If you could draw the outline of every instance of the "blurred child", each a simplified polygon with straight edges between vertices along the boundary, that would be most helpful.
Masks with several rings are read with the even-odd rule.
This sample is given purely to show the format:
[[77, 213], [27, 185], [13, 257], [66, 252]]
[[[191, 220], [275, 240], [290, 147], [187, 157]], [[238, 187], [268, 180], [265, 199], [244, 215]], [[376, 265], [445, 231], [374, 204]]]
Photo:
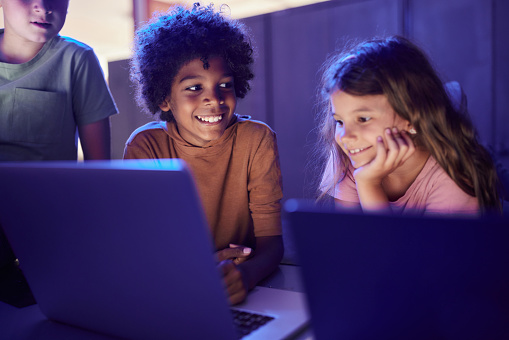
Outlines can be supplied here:
[[320, 151], [322, 155], [323, 167], [320, 189], [322, 196], [329, 195], [334, 197], [337, 204], [344, 207], [360, 207], [363, 211], [423, 214], [439, 214], [474, 215], [501, 210], [497, 173], [488, 153], [480, 144], [468, 116], [457, 111], [452, 104], [442, 83], [424, 53], [407, 39], [398, 36], [385, 39], [367, 41], [329, 59], [325, 66], [322, 85], [323, 107], [320, 118]]
[[77, 41], [57, 35], [65, 23], [69, 0], [0, 0], [0, 5], [3, 9], [5, 28], [0, 30], [0, 161], [35, 160], [77, 160], [76, 128], [79, 135], [85, 159], [106, 159], [110, 157], [110, 135], [109, 116], [115, 114], [117, 110], [106, 83], [96, 56], [91, 48]]
[[[235, 113], [237, 98], [243, 98], [249, 89], [248, 81], [252, 79], [253, 49], [242, 24], [215, 12], [213, 6], [205, 7], [195, 4], [192, 9], [177, 7], [166, 13], [155, 17], [137, 32], [132, 62], [131, 77], [137, 87], [139, 105], [148, 113], [159, 116], [162, 121], [155, 121], [138, 128], [127, 141], [124, 155], [124, 159], [143, 158], [155, 159], [166, 158], [180, 158], [186, 161], [192, 170], [214, 241], [231, 304], [244, 300], [248, 290], [277, 268], [283, 254], [280, 201], [282, 197], [281, 178], [275, 133], [265, 124]], [[159, 213], [164, 213], [164, 201], [159, 203]], [[192, 247], [189, 253], [185, 256], [192, 256]]]
[[[118, 112], [107, 86], [97, 58], [91, 48], [77, 41], [57, 35], [65, 23], [69, 0], [0, 0], [0, 6], [3, 10], [5, 28], [0, 30], [0, 161], [77, 160], [77, 128], [85, 160], [110, 158], [110, 135], [109, 116]], [[0, 227], [0, 271], [12, 269], [14, 257]]]

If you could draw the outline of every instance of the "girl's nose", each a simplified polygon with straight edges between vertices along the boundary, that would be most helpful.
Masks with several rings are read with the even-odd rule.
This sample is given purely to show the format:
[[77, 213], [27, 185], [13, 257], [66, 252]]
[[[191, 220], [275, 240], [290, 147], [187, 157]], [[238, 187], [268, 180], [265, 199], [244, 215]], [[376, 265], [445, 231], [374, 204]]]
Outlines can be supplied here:
[[344, 125], [341, 127], [337, 127], [336, 130], [336, 139], [342, 143], [343, 144], [347, 144], [352, 141], [355, 140], [356, 136], [355, 130], [351, 128]]

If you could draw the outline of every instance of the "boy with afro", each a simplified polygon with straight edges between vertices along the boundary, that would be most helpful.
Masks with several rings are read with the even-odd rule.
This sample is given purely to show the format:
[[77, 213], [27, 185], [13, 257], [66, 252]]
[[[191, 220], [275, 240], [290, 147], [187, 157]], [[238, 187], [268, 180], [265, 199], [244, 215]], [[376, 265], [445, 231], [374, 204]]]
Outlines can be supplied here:
[[[144, 111], [161, 118], [136, 129], [126, 143], [123, 159], [147, 159], [180, 158], [187, 162], [192, 171], [216, 247], [216, 254], [231, 304], [235, 304], [244, 300], [249, 290], [277, 268], [283, 254], [281, 215], [282, 184], [275, 133], [266, 124], [235, 113], [237, 98], [243, 98], [250, 88], [249, 82], [252, 78], [253, 48], [241, 23], [225, 17], [211, 6], [205, 7], [195, 4], [192, 9], [177, 7], [152, 19], [148, 24], [137, 31], [131, 67], [131, 78], [137, 88], [137, 100]], [[164, 214], [164, 201], [160, 211]]]

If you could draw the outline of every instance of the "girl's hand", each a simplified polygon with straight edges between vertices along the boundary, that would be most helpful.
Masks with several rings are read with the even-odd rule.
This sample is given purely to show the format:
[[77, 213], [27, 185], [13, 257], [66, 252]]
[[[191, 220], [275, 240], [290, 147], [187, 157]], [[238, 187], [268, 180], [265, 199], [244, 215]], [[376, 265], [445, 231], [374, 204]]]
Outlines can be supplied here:
[[415, 151], [415, 146], [412, 140], [406, 131], [398, 132], [397, 128], [390, 129], [388, 128], [385, 130], [387, 146], [385, 146], [382, 137], [378, 137], [377, 146], [377, 150], [375, 158], [370, 162], [354, 171], [353, 175], [357, 183], [361, 182], [366, 184], [381, 185], [383, 179], [404, 163]]
[[355, 170], [353, 174], [356, 182], [357, 190], [362, 209], [367, 212], [390, 212], [391, 210], [388, 197], [382, 185], [382, 180], [388, 175], [404, 163], [415, 151], [415, 146], [407, 133], [403, 131], [399, 134], [395, 127], [392, 131], [386, 128], [387, 149], [384, 144], [382, 137], [378, 137], [377, 150], [375, 158], [370, 162], [363, 166]]

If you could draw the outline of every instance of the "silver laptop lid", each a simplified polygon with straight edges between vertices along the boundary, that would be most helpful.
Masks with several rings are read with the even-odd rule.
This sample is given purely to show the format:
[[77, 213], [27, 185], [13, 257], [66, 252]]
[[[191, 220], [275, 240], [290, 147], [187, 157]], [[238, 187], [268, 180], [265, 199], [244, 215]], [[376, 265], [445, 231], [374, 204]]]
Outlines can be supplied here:
[[127, 338], [206, 338], [229, 339], [235, 337], [227, 301], [213, 256], [213, 245], [191, 175], [185, 163], [179, 160], [152, 161], [62, 162], [0, 164], [0, 221], [43, 313], [50, 319], [104, 333]]

